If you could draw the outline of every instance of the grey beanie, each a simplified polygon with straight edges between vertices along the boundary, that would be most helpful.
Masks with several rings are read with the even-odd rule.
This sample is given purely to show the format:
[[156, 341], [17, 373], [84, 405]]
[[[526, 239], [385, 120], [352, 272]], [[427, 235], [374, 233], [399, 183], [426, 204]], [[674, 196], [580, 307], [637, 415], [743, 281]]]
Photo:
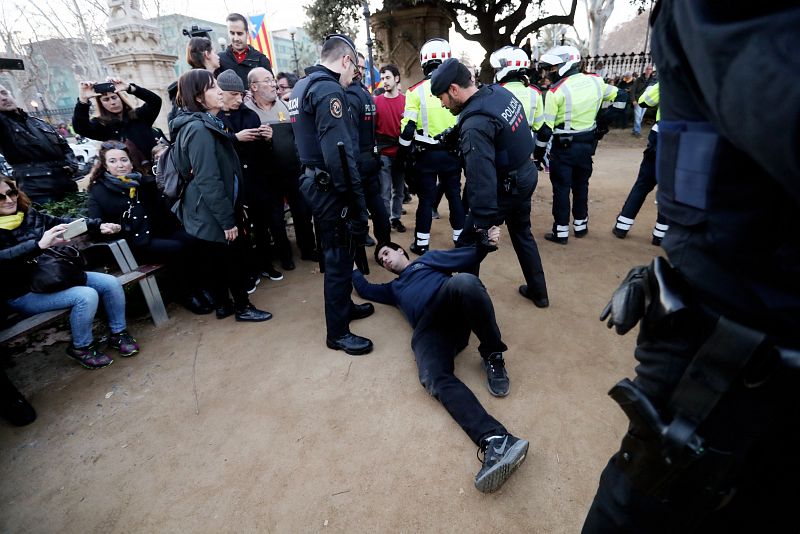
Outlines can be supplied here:
[[229, 69], [219, 74], [217, 78], [217, 84], [221, 90], [234, 92], [245, 93], [245, 87], [239, 75], [233, 69]]

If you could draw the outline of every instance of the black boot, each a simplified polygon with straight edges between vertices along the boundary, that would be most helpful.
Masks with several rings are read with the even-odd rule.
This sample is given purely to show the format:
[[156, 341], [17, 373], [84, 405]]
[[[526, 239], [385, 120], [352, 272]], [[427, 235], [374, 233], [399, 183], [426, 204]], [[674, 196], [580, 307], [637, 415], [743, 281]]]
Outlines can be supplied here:
[[350, 355], [363, 355], [372, 351], [373, 347], [373, 343], [367, 338], [350, 333], [336, 338], [327, 337], [326, 341], [327, 347], [336, 350], [342, 350]]
[[526, 298], [532, 301], [537, 307], [541, 308], [545, 308], [549, 306], [549, 299], [546, 293], [543, 295], [536, 295], [531, 291], [527, 285], [521, 285], [518, 290], [521, 295]]
[[235, 309], [235, 320], [241, 322], [261, 322], [269, 320], [272, 318], [272, 313], [258, 309], [250, 303], [248, 303], [243, 307]]
[[34, 409], [10, 381], [4, 371], [0, 371], [0, 415], [11, 423], [16, 426], [24, 426], [33, 422], [36, 418], [36, 413]]
[[373, 303], [366, 303], [362, 304], [355, 304], [351, 307], [350, 318], [351, 321], [361, 319], [368, 317], [374, 313], [375, 309]]
[[567, 237], [557, 237], [556, 234], [551, 232], [552, 233], [546, 233], [544, 237], [547, 240], [558, 244], [565, 245], [569, 242]]

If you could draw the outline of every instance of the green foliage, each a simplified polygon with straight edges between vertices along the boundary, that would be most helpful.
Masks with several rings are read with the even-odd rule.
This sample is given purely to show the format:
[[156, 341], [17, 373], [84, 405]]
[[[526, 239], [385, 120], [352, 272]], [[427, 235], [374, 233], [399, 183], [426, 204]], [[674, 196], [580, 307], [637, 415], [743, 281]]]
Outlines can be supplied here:
[[50, 215], [61, 217], [70, 217], [74, 218], [87, 217], [87, 204], [88, 194], [85, 192], [76, 192], [67, 194], [63, 200], [51, 202], [43, 205], [36, 210], [46, 213]]
[[312, 39], [320, 42], [328, 35], [335, 33], [342, 33], [354, 37], [357, 32], [357, 25], [361, 19], [361, 3], [357, 0], [313, 0], [308, 6], [304, 7], [309, 22], [304, 26], [305, 31], [310, 35]]

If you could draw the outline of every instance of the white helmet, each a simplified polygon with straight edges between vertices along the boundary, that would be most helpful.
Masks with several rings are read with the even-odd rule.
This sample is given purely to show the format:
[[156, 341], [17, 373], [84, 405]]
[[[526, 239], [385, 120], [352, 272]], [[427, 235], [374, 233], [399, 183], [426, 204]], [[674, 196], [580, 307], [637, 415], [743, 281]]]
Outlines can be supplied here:
[[520, 48], [512, 46], [506, 46], [491, 54], [490, 59], [490, 63], [495, 71], [495, 81], [498, 82], [502, 80], [509, 74], [516, 71], [527, 70], [530, 66], [530, 61], [526, 52]]
[[581, 58], [579, 50], [573, 46], [562, 45], [551, 49], [541, 56], [539, 60], [539, 65], [550, 66], [560, 65], [558, 72], [559, 76], [562, 76], [574, 66], [580, 64]]
[[447, 40], [440, 38], [433, 38], [424, 43], [420, 51], [420, 62], [422, 67], [434, 61], [440, 63], [451, 57], [451, 49]]

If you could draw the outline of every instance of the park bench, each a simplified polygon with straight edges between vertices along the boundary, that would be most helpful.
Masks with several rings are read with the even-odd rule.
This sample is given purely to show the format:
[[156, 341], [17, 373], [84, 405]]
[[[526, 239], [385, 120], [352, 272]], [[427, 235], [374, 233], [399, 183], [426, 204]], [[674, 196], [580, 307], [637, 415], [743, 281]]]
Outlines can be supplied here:
[[[157, 328], [169, 320], [154, 274], [165, 266], [160, 264], [138, 265], [127, 243], [124, 239], [105, 243], [95, 243], [90, 247], [108, 247], [117, 264], [119, 271], [115, 276], [123, 286], [137, 282], [142, 291], [152, 319]], [[68, 315], [70, 310], [68, 309], [54, 310], [22, 318], [16, 322], [0, 330], [0, 343], [5, 343], [57, 320]], [[11, 317], [12, 321], [18, 317]]]

